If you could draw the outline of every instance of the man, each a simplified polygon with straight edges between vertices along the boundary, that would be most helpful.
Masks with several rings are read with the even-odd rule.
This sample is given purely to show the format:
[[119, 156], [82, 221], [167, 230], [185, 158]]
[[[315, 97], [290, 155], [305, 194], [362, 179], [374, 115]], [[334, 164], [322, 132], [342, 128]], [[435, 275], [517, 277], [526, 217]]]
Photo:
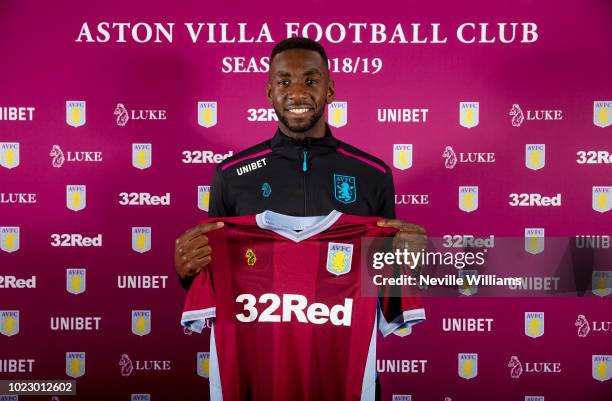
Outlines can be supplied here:
[[[425, 244], [425, 232], [422, 227], [395, 219], [394, 188], [391, 170], [384, 162], [333, 137], [324, 117], [326, 105], [333, 102], [335, 93], [334, 81], [329, 78], [328, 61], [324, 48], [316, 42], [305, 38], [289, 38], [277, 44], [271, 53], [267, 89], [267, 96], [279, 119], [279, 126], [273, 138], [245, 150], [219, 164], [214, 174], [211, 191], [209, 217], [223, 217], [254, 214], [267, 210], [294, 216], [315, 216], [326, 215], [334, 209], [347, 214], [385, 217], [377, 225], [400, 229], [393, 242], [408, 246], [412, 249], [422, 249]], [[212, 250], [208, 243], [207, 232], [222, 227], [222, 222], [210, 224], [201, 224], [186, 231], [176, 240], [175, 255], [175, 268], [184, 287], [188, 288], [196, 275], [212, 260]]]

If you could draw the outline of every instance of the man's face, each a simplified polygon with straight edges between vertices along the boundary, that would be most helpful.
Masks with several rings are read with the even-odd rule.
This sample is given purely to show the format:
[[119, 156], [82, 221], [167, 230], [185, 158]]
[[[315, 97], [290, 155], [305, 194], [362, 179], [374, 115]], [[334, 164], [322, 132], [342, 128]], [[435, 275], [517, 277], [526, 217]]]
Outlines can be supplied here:
[[270, 66], [267, 88], [267, 96], [279, 119], [291, 132], [302, 133], [309, 130], [324, 116], [325, 104], [333, 102], [334, 90], [334, 82], [330, 80], [327, 67], [321, 56], [315, 51], [303, 49], [292, 49], [281, 52], [275, 56]]

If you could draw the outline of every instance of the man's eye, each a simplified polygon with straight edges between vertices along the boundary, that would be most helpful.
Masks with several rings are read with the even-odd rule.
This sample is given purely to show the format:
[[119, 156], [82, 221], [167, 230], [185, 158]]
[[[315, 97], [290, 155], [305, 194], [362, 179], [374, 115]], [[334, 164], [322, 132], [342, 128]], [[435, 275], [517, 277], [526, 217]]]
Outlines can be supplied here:
[[319, 82], [316, 80], [307, 80], [307, 84], [310, 85], [315, 85]]
[[289, 83], [289, 81], [287, 80], [282, 80], [278, 81], [278, 84], [282, 86], [288, 85]]

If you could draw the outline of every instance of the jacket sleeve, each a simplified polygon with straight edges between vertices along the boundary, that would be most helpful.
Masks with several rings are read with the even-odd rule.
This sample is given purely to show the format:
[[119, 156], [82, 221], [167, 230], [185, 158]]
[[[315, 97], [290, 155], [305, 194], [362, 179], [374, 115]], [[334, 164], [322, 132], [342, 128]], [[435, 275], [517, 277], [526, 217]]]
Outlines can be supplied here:
[[382, 181], [382, 187], [380, 193], [379, 191], [380, 196], [379, 209], [376, 215], [380, 217], [394, 219], [396, 215], [395, 210], [395, 191], [392, 173], [390, 168], [388, 166], [384, 178]]

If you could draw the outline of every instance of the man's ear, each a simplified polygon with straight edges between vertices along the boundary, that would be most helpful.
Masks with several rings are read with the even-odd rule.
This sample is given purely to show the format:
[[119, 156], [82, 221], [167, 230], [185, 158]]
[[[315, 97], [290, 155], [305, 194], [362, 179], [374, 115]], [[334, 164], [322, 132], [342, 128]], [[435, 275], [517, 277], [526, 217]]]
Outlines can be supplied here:
[[335, 95], [335, 86], [334, 80], [331, 80], [330, 78], [328, 85], [326, 101], [329, 104], [333, 102]]
[[270, 83], [268, 83], [270, 82], [266, 83], [266, 95], [268, 99], [270, 105], [273, 105], [272, 98], [272, 87]]

